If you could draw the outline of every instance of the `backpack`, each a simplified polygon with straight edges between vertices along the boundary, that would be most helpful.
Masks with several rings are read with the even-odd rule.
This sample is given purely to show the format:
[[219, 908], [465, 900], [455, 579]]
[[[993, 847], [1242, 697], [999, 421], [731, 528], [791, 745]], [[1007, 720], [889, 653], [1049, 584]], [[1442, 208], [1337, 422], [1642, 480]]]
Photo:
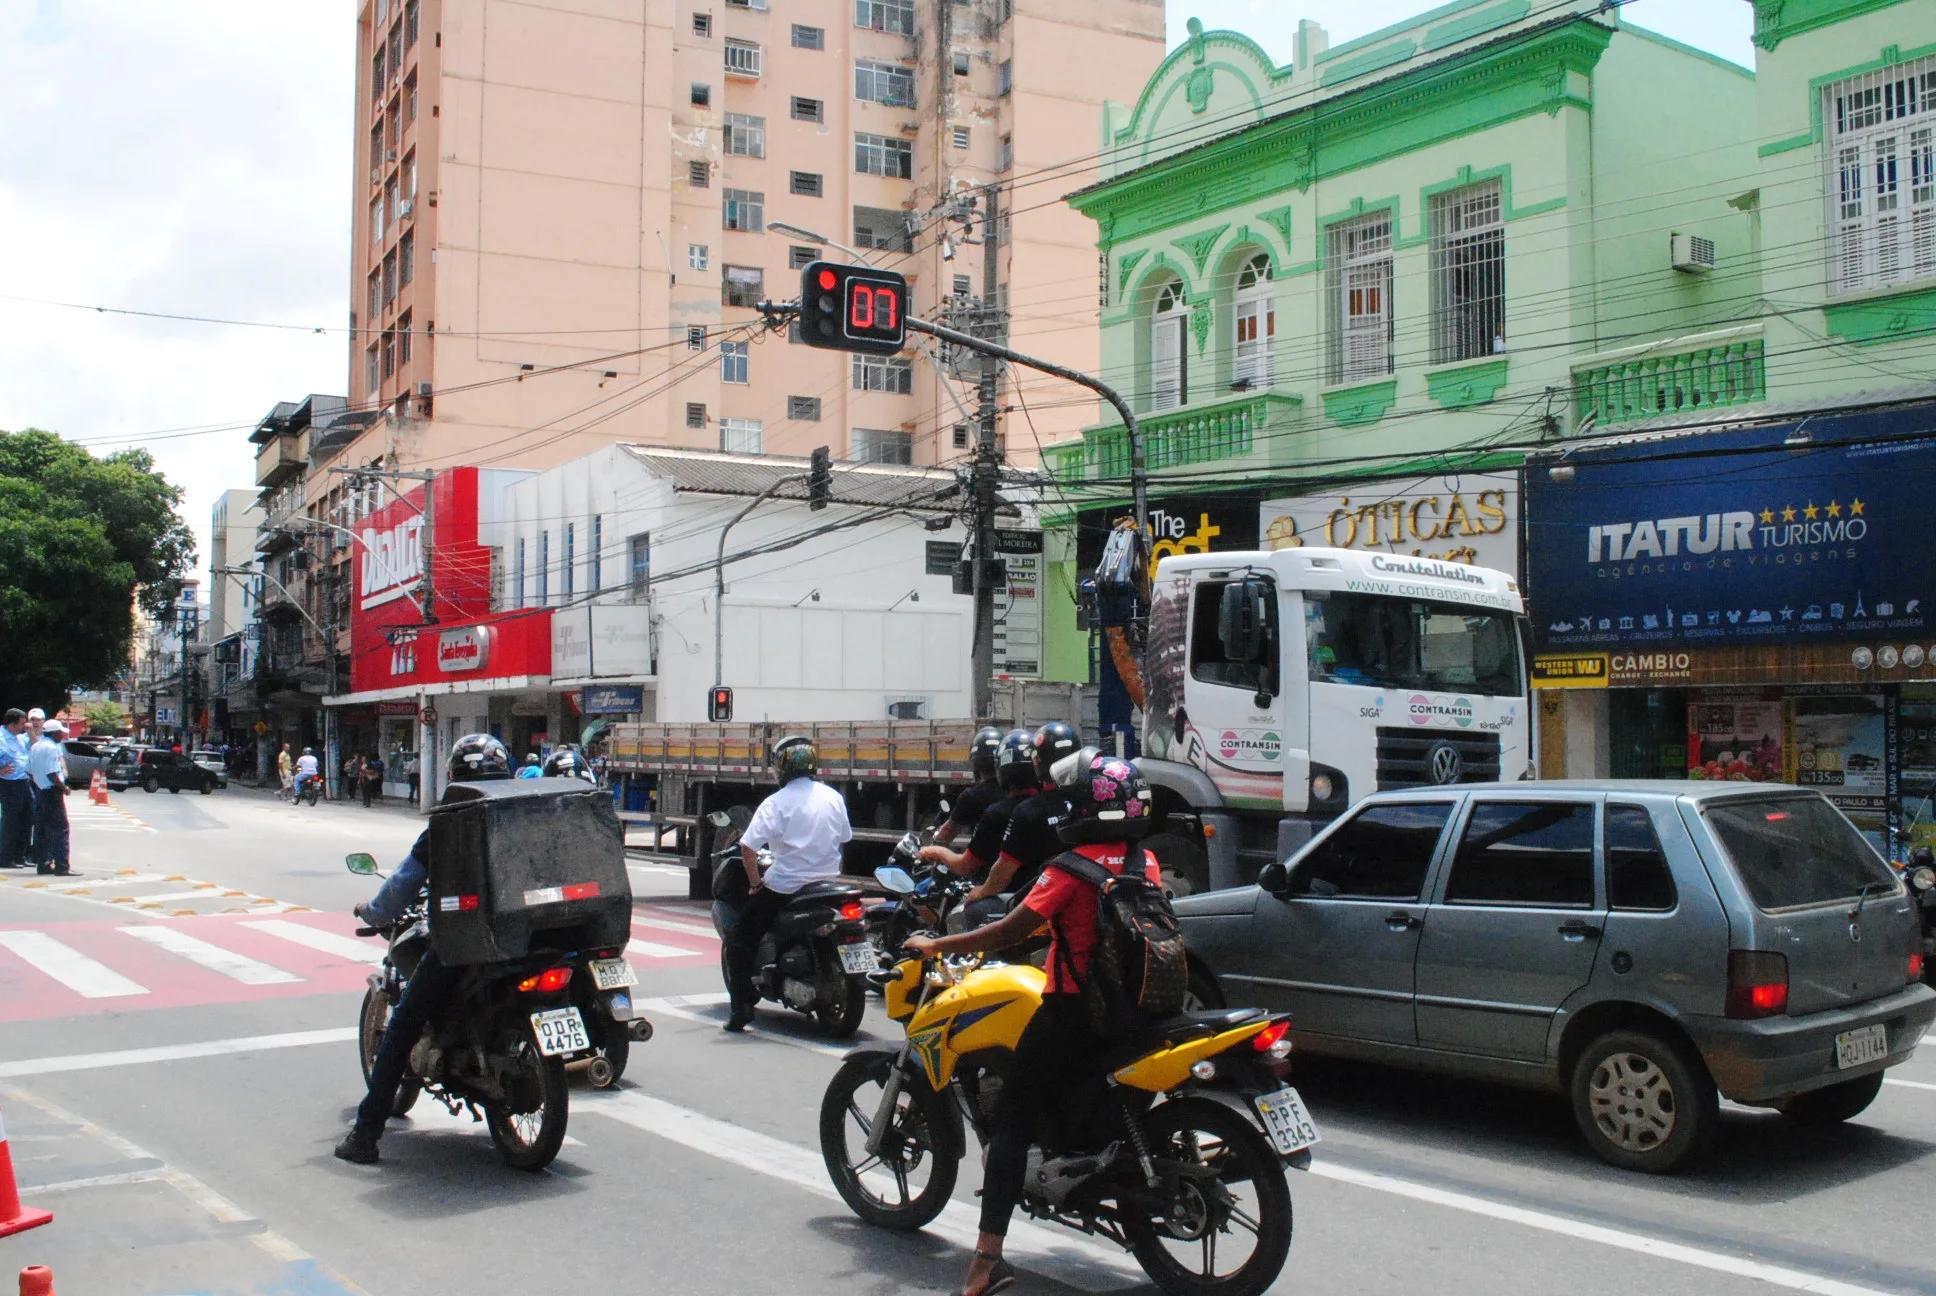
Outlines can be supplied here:
[[1093, 1031], [1106, 1040], [1126, 1039], [1183, 1010], [1188, 981], [1185, 947], [1178, 922], [1164, 891], [1145, 877], [1142, 846], [1132, 844], [1120, 875], [1072, 851], [1056, 856], [1046, 867], [1059, 868], [1097, 889], [1096, 941], [1092, 951], [1088, 976], [1078, 983]]

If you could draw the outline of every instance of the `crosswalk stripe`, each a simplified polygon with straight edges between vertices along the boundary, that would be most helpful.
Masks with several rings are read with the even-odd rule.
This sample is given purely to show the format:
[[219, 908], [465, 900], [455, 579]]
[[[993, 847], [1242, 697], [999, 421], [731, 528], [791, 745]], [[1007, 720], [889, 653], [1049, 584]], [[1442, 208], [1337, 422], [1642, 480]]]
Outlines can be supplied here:
[[17, 930], [0, 932], [0, 944], [10, 949], [34, 967], [86, 998], [104, 998], [148, 994], [149, 990], [42, 932]]
[[637, 939], [633, 939], [626, 947], [627, 956], [644, 959], [655, 958], [688, 957], [702, 954], [702, 951], [670, 946]]
[[244, 922], [242, 926], [287, 940], [333, 956], [370, 964], [381, 963], [386, 951], [384, 947], [363, 940], [313, 928], [297, 922], [278, 919]]
[[712, 928], [693, 923], [682, 922], [658, 918], [635, 915], [632, 920], [634, 926], [641, 926], [712, 939], [717, 939], [717, 934]]
[[174, 928], [157, 926], [128, 926], [117, 929], [123, 933], [190, 960], [208, 969], [248, 985], [284, 984], [301, 982], [303, 978], [283, 970], [222, 948]]

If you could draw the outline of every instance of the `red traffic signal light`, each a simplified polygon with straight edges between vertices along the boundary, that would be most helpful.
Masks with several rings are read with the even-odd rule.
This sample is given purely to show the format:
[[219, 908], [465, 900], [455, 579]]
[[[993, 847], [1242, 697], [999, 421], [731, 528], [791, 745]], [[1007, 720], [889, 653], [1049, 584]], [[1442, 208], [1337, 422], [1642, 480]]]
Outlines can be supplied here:
[[732, 717], [733, 697], [733, 690], [726, 686], [715, 686], [709, 691], [708, 702], [708, 720], [716, 722], [730, 721]]
[[906, 339], [907, 285], [905, 277], [892, 271], [816, 261], [803, 269], [799, 310], [800, 340], [809, 346], [870, 354], [892, 354], [903, 349]]

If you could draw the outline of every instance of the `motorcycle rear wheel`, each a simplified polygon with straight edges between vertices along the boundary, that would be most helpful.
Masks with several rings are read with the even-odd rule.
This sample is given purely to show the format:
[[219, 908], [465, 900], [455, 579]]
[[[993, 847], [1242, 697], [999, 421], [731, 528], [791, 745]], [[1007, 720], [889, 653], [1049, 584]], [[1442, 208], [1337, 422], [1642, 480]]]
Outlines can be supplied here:
[[[1244, 1116], [1212, 1099], [1189, 1096], [1157, 1105], [1142, 1120], [1160, 1174], [1166, 1166], [1209, 1167], [1217, 1173], [1207, 1181], [1164, 1177], [1174, 1188], [1174, 1200], [1166, 1219], [1131, 1218], [1125, 1222], [1137, 1260], [1158, 1287], [1171, 1296], [1259, 1296], [1278, 1278], [1288, 1256], [1293, 1230], [1292, 1203], [1282, 1164], [1263, 1134]], [[1236, 1241], [1246, 1232], [1253, 1238], [1248, 1254], [1233, 1268], [1220, 1270], [1218, 1253], [1226, 1238]], [[1187, 1262], [1183, 1255], [1194, 1253], [1196, 1263]]]
[[486, 1122], [491, 1136], [507, 1166], [532, 1172], [541, 1171], [555, 1158], [565, 1138], [568, 1119], [569, 1092], [563, 1059], [542, 1057], [533, 1043], [521, 1039], [515, 1047], [520, 1079], [527, 1096], [516, 1111], [503, 1102], [485, 1103]]
[[[369, 1083], [371, 1069], [383, 1033], [389, 1022], [391, 1006], [386, 996], [373, 988], [366, 991], [359, 1015], [359, 1060], [365, 1085]], [[404, 1116], [411, 1110], [422, 1091], [422, 1082], [407, 1074], [396, 1091], [391, 1110], [392, 1116]]]
[[836, 1002], [815, 1011], [816, 1018], [823, 1031], [832, 1039], [846, 1039], [856, 1033], [865, 1016], [867, 985], [863, 978], [844, 975], [840, 996]]
[[[959, 1157], [946, 1148], [949, 1110], [944, 1097], [919, 1081], [903, 1083], [893, 1116], [894, 1128], [879, 1158], [866, 1153], [865, 1143], [894, 1060], [889, 1054], [853, 1056], [835, 1073], [822, 1100], [820, 1138], [824, 1163], [840, 1196], [865, 1223], [898, 1231], [915, 1231], [930, 1223], [946, 1207], [957, 1180]], [[916, 1189], [910, 1180], [926, 1164], [929, 1176]]]

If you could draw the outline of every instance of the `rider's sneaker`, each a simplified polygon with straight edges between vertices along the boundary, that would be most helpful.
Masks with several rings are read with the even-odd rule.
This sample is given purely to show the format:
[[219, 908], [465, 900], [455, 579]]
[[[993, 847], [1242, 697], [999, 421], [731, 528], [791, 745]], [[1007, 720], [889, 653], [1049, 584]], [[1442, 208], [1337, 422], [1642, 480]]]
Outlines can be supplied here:
[[749, 1011], [732, 1011], [724, 1024], [723, 1029], [726, 1033], [742, 1034], [753, 1021], [753, 1014]]
[[374, 1164], [380, 1159], [377, 1139], [353, 1127], [333, 1150], [337, 1158], [356, 1164]]

